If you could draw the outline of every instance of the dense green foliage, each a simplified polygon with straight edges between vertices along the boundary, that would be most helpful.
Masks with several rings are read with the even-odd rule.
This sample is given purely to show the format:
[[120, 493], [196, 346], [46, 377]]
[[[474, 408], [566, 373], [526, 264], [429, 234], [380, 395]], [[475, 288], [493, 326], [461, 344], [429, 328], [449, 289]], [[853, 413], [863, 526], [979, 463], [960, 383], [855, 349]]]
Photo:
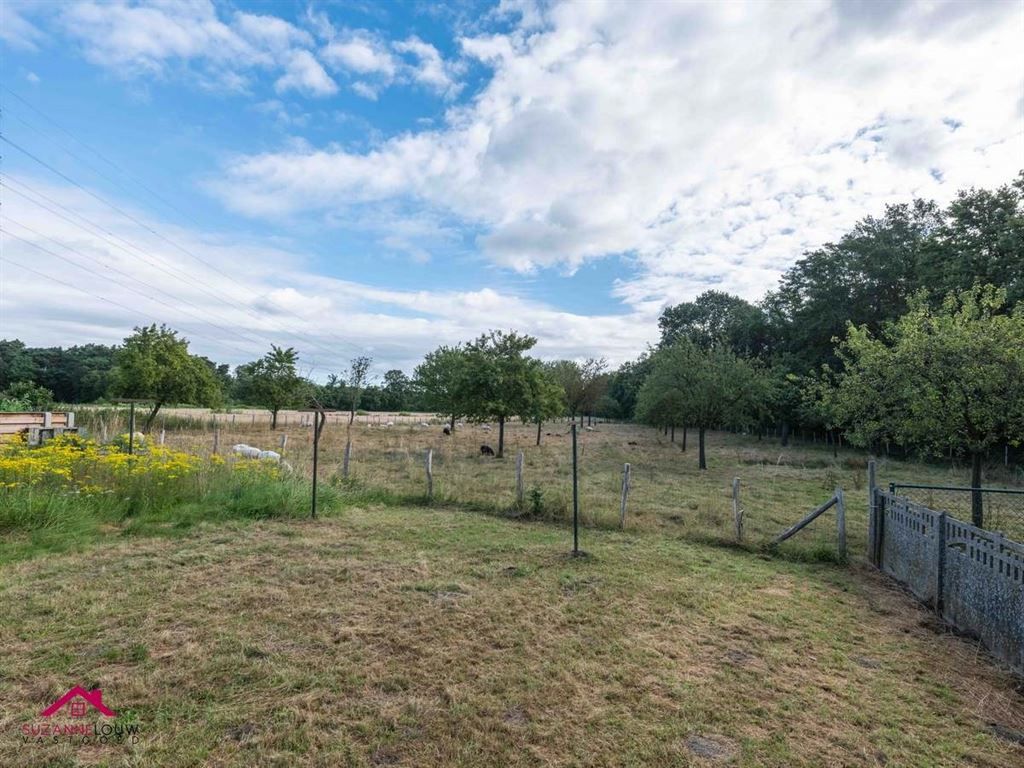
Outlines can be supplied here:
[[706, 470], [705, 434], [707, 429], [722, 426], [744, 426], [752, 421], [766, 400], [766, 386], [762, 375], [751, 363], [724, 346], [711, 346], [705, 350], [683, 336], [654, 353], [652, 368], [640, 389], [637, 404], [638, 419], [656, 426], [671, 425], [695, 426], [699, 433], [699, 467]]
[[1024, 305], [1019, 305], [1011, 315], [1004, 312], [1007, 291], [989, 286], [949, 295], [938, 309], [930, 307], [923, 293], [911, 300], [909, 312], [876, 337], [865, 327], [850, 326], [837, 354], [844, 365], [833, 386], [822, 389], [822, 400], [837, 425], [845, 428], [851, 440], [863, 446], [888, 441], [934, 453], [963, 452], [972, 456], [972, 487], [981, 486], [981, 458], [990, 448], [1024, 441]]
[[292, 347], [287, 349], [272, 345], [271, 350], [260, 359], [238, 367], [236, 374], [236, 395], [243, 401], [263, 406], [271, 412], [271, 428], [276, 430], [278, 413], [281, 409], [306, 406], [312, 393], [312, 386], [297, 372], [298, 354]]
[[153, 404], [143, 429], [148, 430], [160, 408], [167, 403], [186, 403], [204, 406], [215, 406], [221, 402], [223, 394], [214, 374], [204, 360], [188, 353], [188, 341], [178, 337], [177, 332], [164, 326], [137, 327], [115, 354], [115, 364], [111, 374], [111, 394], [118, 397], [147, 400]]
[[499, 429], [497, 457], [503, 457], [505, 423], [509, 418], [524, 414], [533, 415], [534, 401], [543, 390], [544, 373], [541, 362], [525, 355], [536, 343], [536, 338], [512, 332], [491, 331], [464, 345], [456, 386], [456, 400], [459, 404], [458, 414], [478, 422], [497, 421]]

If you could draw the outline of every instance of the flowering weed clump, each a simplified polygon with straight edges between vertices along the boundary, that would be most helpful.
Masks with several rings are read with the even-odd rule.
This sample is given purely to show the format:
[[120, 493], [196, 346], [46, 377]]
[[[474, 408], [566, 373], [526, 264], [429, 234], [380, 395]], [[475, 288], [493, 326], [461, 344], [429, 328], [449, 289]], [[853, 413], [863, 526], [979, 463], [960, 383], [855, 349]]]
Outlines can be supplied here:
[[104, 530], [118, 530], [123, 533], [156, 532], [186, 528], [198, 522], [228, 518], [260, 518], [301, 516], [309, 509], [309, 489], [307, 481], [287, 474], [276, 462], [224, 458], [216, 454], [205, 457], [139, 441], [129, 455], [125, 435], [106, 445], [74, 435], [61, 436], [38, 448], [29, 448], [21, 438], [0, 445], [0, 534], [8, 534], [0, 548], [0, 560], [5, 549], [66, 544], [88, 539]]

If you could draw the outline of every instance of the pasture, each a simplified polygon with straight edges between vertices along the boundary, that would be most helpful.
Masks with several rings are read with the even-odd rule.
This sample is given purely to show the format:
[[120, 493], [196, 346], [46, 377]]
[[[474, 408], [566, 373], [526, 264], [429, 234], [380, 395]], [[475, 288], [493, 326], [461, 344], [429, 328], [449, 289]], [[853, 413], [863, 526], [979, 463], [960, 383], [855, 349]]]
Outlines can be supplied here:
[[[52, 519], [45, 535], [16, 526], [5, 530], [0, 569], [0, 693], [4, 700], [0, 762], [5, 765], [346, 765], [925, 766], [1017, 766], [1024, 758], [1024, 688], [975, 644], [943, 629], [932, 613], [860, 561], [865, 541], [865, 456], [811, 445], [790, 446], [724, 433], [709, 435], [709, 471], [697, 471], [694, 434], [686, 451], [652, 428], [604, 423], [579, 433], [583, 559], [570, 559], [571, 461], [566, 423], [546, 425], [539, 448], [533, 426], [509, 426], [504, 460], [480, 456], [480, 444], [496, 445], [496, 434], [468, 424], [449, 438], [419, 415], [354, 426], [350, 478], [340, 477], [345, 427], [329, 423], [321, 443], [324, 518], [308, 520], [301, 481], [310, 466], [311, 431], [297, 413], [277, 432], [220, 414], [217, 460], [210, 418], [168, 413], [164, 451], [198, 457], [211, 479], [245, 461], [229, 455], [235, 441], [277, 449], [283, 433], [292, 473], [260, 475], [250, 489], [281, 481], [289, 490], [272, 511], [225, 485], [210, 499], [151, 510], [90, 507], [95, 524], [64, 527]], [[137, 744], [26, 743], [22, 729], [71, 682], [99, 688], [121, 722], [139, 724]], [[763, 548], [770, 538], [830, 495], [838, 484], [847, 490], [851, 564], [835, 563], [835, 519], [828, 513], [774, 553]], [[957, 470], [882, 460], [879, 479], [950, 482]], [[747, 531], [742, 546], [733, 541], [730, 483], [739, 476]], [[617, 531], [622, 463], [634, 467], [626, 529]], [[516, 452], [524, 451], [525, 505], [516, 505], [514, 467]], [[426, 501], [423, 456], [434, 449], [434, 499]], [[103, 413], [79, 416], [95, 432]]]
[[[680, 541], [654, 532], [588, 531], [588, 559], [569, 559], [564, 529], [442, 508], [374, 506], [349, 508], [329, 520], [201, 524], [179, 537], [116, 538], [79, 553], [8, 564], [2, 572], [4, 614], [0, 627], [3, 715], [0, 763], [7, 765], [415, 766], [680, 765], [806, 766], [1018, 766], [1024, 754], [1006, 735], [1024, 730], [1019, 683], [992, 665], [974, 645], [936, 629], [931, 614], [875, 574], [818, 563], [798, 563]], [[137, 746], [24, 745], [15, 733], [73, 680], [102, 687], [107, 703], [142, 728]]]
[[[697, 434], [691, 429], [683, 452], [683, 429], [676, 429], [674, 442], [659, 430], [635, 424], [602, 423], [578, 431], [580, 508], [583, 525], [615, 529], [619, 524], [623, 464], [632, 464], [626, 528], [722, 544], [733, 544], [732, 479], [740, 479], [740, 502], [744, 512], [744, 546], [756, 550], [842, 487], [847, 497], [850, 552], [860, 555], [866, 544], [867, 453], [847, 448], [834, 452], [825, 444], [795, 440], [785, 448], [777, 440], [722, 432], [708, 432], [709, 468], [697, 470]], [[424, 461], [427, 449], [433, 449], [434, 502], [478, 511], [560, 522], [571, 520], [571, 440], [565, 420], [543, 424], [540, 447], [536, 445], [535, 425], [507, 424], [504, 460], [480, 456], [480, 445], [497, 447], [497, 425], [464, 424], [451, 436], [442, 435], [444, 421], [427, 414], [363, 414], [351, 428], [352, 448], [349, 479], [341, 478], [348, 414], [331, 414], [321, 439], [320, 476], [349, 503], [423, 503], [427, 488]], [[284, 457], [298, 473], [310, 476], [312, 464], [312, 431], [309, 414], [282, 411], [278, 430], [271, 431], [265, 410], [214, 414], [196, 409], [174, 409], [165, 415], [167, 446], [203, 456], [212, 452], [216, 427], [220, 452], [227, 455], [236, 442], [279, 451], [285, 435]], [[878, 458], [878, 483], [904, 482], [962, 486], [969, 479], [969, 468]], [[778, 549], [785, 556], [806, 559], [834, 558], [836, 539], [834, 515], [828, 514]], [[996, 510], [990, 518], [993, 527], [1024, 539], [1024, 509]], [[124, 415], [104, 410], [90, 417], [87, 410], [79, 416], [93, 426], [101, 417], [109, 434], [128, 429]], [[524, 451], [524, 504], [517, 508], [515, 477], [516, 453]], [[1021, 480], [993, 465], [985, 482], [1017, 486]]]

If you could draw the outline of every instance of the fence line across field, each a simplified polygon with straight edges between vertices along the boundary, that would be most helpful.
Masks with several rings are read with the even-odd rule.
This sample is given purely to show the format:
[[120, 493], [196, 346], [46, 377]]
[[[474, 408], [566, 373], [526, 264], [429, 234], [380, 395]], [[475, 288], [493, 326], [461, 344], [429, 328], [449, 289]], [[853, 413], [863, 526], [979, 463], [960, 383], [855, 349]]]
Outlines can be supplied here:
[[888, 485], [890, 493], [901, 495], [932, 509], [945, 511], [968, 519], [972, 516], [974, 496], [980, 497], [979, 507], [982, 513], [980, 520], [972, 520], [978, 527], [988, 530], [998, 530], [1016, 539], [1024, 540], [1024, 489], [938, 485], [893, 482]]

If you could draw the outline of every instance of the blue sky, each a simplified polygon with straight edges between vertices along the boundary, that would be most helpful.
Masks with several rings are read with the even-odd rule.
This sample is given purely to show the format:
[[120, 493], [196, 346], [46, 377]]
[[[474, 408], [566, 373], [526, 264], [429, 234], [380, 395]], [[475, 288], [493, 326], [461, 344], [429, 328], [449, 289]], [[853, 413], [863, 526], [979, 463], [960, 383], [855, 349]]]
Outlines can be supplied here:
[[360, 352], [408, 370], [431, 347], [469, 338], [491, 327], [516, 328], [538, 335], [541, 356], [631, 358], [655, 337], [658, 311], [713, 286], [758, 299], [803, 251], [834, 238], [858, 218], [914, 196], [948, 199], [959, 186], [1004, 184], [1024, 162], [1024, 58], [1015, 43], [1024, 33], [1021, 3], [808, 2], [785, 4], [478, 2], [21, 2], [6, 0], [1, 11], [4, 257], [0, 279], [0, 334], [43, 345], [119, 340], [136, 324], [163, 320], [183, 330], [198, 351], [235, 364], [254, 357], [272, 341], [299, 347], [308, 370], [320, 378]]

